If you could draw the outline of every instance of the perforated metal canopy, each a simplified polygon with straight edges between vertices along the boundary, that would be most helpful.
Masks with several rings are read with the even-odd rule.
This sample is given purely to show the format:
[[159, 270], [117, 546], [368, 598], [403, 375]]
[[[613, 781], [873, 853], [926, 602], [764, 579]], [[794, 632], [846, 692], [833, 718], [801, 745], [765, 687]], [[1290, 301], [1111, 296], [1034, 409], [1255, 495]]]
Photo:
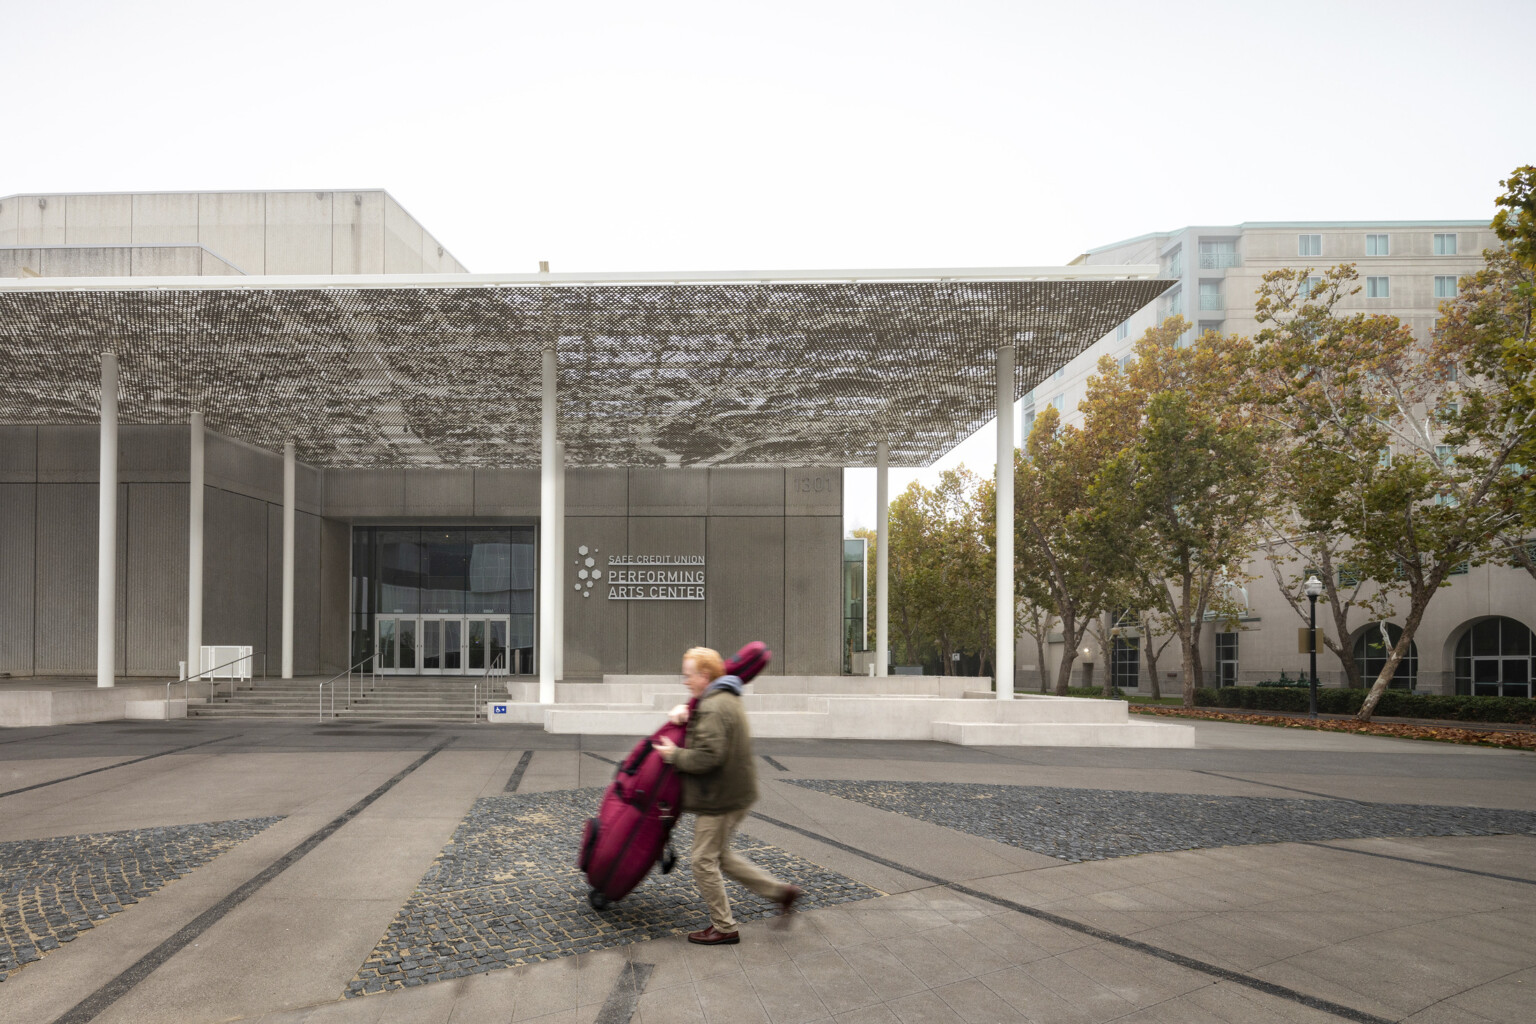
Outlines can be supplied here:
[[1017, 347], [1016, 398], [1173, 284], [1142, 267], [579, 277], [575, 275], [328, 278], [40, 279], [0, 283], [0, 423], [97, 423], [100, 352], [119, 356], [122, 423], [183, 423], [199, 408], [213, 430], [274, 451], [292, 439], [302, 460], [317, 466], [510, 466], [538, 464], [541, 350], [552, 343], [558, 352], [559, 430], [571, 466], [873, 464], [877, 442], [889, 438], [892, 465], [927, 466], [995, 416], [996, 350], [1001, 342]]

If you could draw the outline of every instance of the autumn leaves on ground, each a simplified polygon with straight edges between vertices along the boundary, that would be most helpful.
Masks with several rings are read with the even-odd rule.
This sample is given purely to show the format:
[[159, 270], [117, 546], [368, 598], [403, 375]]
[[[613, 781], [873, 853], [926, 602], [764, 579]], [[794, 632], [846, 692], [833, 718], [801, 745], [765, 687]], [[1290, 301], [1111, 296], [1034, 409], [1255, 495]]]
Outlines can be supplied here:
[[1301, 718], [1288, 715], [1230, 711], [1217, 709], [1134, 706], [1130, 709], [1137, 713], [1233, 722], [1246, 724], [1387, 736], [1402, 738], [1491, 746], [1536, 751], [1536, 732], [1512, 729], [1472, 729], [1434, 724], [1364, 722], [1351, 718]]

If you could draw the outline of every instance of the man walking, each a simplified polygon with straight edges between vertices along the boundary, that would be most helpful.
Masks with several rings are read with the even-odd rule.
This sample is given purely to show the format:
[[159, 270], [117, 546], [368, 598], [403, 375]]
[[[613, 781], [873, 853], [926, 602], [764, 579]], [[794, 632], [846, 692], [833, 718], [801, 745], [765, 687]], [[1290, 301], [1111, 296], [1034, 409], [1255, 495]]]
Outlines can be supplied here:
[[730, 849], [731, 837], [758, 796], [751, 735], [741, 697], [744, 685], [738, 677], [726, 675], [720, 653], [700, 646], [686, 652], [681, 665], [685, 684], [696, 701], [691, 716], [686, 708], [677, 713], [687, 719], [686, 746], [680, 747], [665, 737], [658, 740], [655, 748], [663, 760], [677, 768], [683, 783], [682, 809], [696, 814], [691, 860], [696, 887], [710, 910], [711, 926], [688, 935], [689, 942], [708, 945], [740, 943], [739, 935], [724, 885], [722, 872], [763, 898], [778, 904], [781, 914], [789, 914], [803, 890], [777, 880], [750, 861]]

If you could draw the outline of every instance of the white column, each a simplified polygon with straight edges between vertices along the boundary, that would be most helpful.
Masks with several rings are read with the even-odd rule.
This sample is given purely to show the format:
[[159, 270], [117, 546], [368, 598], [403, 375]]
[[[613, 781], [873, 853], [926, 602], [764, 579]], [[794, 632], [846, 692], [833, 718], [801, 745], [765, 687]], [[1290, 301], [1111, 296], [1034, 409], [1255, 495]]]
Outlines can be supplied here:
[[876, 575], [876, 675], [882, 677], [887, 676], [889, 672], [887, 652], [889, 648], [889, 554], [888, 546], [889, 528], [889, 442], [881, 441], [877, 446]]
[[290, 441], [284, 445], [282, 526], [283, 532], [282, 565], [281, 661], [281, 678], [293, 679], [294, 595], [295, 558], [295, 517], [296, 463], [294, 442]]
[[539, 703], [552, 704], [555, 699], [556, 602], [564, 595], [556, 592], [559, 555], [558, 549], [556, 457], [556, 407], [557, 397], [556, 352], [552, 341], [546, 344], [542, 356], [542, 406], [540, 464], [541, 468], [538, 627]]
[[187, 676], [196, 676], [200, 670], [200, 651], [202, 643], [203, 600], [205, 467], [204, 463], [205, 431], [203, 413], [194, 411], [190, 416], [188, 593], [187, 616]]
[[1015, 650], [1014, 545], [1014, 409], [1015, 351], [1012, 343], [1000, 345], [998, 352], [997, 385], [997, 473], [996, 478], [997, 528], [996, 615], [997, 638], [995, 666], [997, 700], [1013, 699]]
[[115, 604], [116, 582], [118, 451], [118, 365], [115, 353], [105, 352], [101, 355], [101, 390], [98, 547], [97, 687], [112, 688], [115, 684]]
[[564, 610], [567, 600], [565, 584], [568, 580], [567, 551], [565, 540], [565, 526], [566, 452], [564, 443], [556, 442], [556, 537], [555, 544], [557, 573], [555, 583], [556, 600], [554, 605], [555, 617], [555, 675], [557, 680], [564, 680], [564, 667], [565, 633]]

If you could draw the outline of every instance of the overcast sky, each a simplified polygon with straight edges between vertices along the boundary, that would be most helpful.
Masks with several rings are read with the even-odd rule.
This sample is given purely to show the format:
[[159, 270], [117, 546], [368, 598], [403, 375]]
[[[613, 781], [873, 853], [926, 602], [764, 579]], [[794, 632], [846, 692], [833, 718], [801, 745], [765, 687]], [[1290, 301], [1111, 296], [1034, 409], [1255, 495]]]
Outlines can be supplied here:
[[[1252, 220], [1487, 219], [1500, 177], [1536, 158], [1536, 77], [1531, 73], [1536, 1], [1430, 2], [990, 2], [986, 0], [650, 3], [261, 2], [0, 2], [6, 34], [8, 102], [0, 131], [0, 194], [80, 191], [386, 188], [473, 272], [573, 271], [1061, 265], [1088, 248], [1151, 231]], [[850, 473], [848, 525], [872, 524], [872, 470]], [[991, 440], [979, 438], [945, 458], [990, 473]], [[912, 475], [893, 472], [893, 496]]]

